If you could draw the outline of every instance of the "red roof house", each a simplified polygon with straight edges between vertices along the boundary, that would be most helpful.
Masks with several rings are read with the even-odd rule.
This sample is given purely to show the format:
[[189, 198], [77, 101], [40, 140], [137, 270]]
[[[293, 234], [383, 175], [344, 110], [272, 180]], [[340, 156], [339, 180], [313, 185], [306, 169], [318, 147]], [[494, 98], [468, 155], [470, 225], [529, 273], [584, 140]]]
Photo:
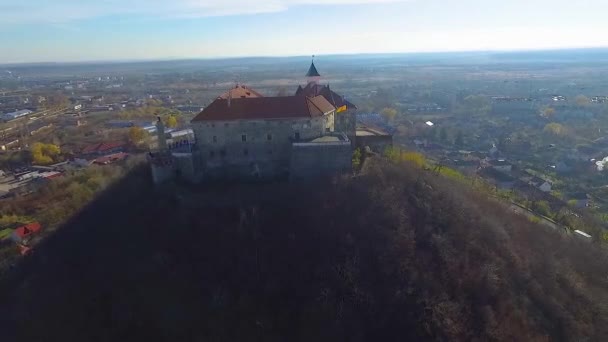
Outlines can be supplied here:
[[41, 225], [37, 222], [33, 222], [20, 227], [16, 228], [11, 235], [11, 239], [15, 242], [20, 243], [34, 235], [38, 233], [41, 229]]
[[86, 146], [81, 152], [82, 154], [87, 155], [101, 155], [114, 153], [124, 151], [125, 144], [121, 142], [103, 142], [95, 144]]
[[94, 164], [102, 165], [106, 165], [126, 159], [129, 155], [129, 154], [122, 152], [118, 153], [117, 153], [105, 156], [98, 158], [93, 161]]

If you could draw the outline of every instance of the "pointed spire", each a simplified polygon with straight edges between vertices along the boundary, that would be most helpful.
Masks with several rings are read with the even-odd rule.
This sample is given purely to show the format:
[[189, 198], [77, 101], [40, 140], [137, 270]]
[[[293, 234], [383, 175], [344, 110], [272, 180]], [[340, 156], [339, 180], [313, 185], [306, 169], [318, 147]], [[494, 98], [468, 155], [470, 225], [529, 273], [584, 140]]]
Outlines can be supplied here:
[[315, 56], [313, 54], [311, 65], [306, 75], [306, 77], [320, 77], [320, 75], [317, 70], [315, 66], [314, 61]]
[[321, 76], [317, 70], [314, 63], [314, 59], [306, 75], [306, 77], [319, 77]]

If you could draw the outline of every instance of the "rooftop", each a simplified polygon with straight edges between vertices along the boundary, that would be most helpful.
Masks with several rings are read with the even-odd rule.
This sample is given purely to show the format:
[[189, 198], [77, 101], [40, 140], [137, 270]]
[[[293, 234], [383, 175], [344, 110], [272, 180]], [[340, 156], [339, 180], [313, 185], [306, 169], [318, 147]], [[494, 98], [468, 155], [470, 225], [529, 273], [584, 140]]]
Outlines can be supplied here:
[[500, 159], [496, 160], [490, 160], [489, 163], [494, 166], [507, 166], [512, 165], [511, 163], [503, 159]]
[[218, 99], [228, 99], [230, 96], [232, 99], [241, 98], [256, 98], [264, 96], [254, 90], [243, 85], [238, 85], [238, 83], [235, 87], [230, 89], [223, 94], [218, 97]]
[[347, 109], [356, 109], [357, 107], [352, 103], [348, 101], [342, 96], [338, 94], [330, 89], [329, 85], [320, 85], [316, 83], [312, 82], [306, 85], [305, 87], [299, 86], [298, 87], [295, 94], [297, 96], [304, 96], [313, 97], [321, 95], [331, 104], [337, 108], [347, 105]]
[[94, 153], [101, 153], [110, 150], [118, 148], [123, 147], [125, 144], [121, 142], [101, 142], [103, 143], [99, 143], [91, 145], [86, 146], [82, 151], [83, 154]]
[[487, 168], [483, 169], [479, 172], [482, 177], [489, 177], [501, 182], [514, 182], [517, 180], [516, 179], [506, 174], [496, 170], [492, 168]]
[[192, 120], [192, 122], [207, 121], [220, 121], [241, 120], [264, 119], [304, 118], [319, 117], [336, 110], [323, 96], [308, 97], [300, 96], [287, 96], [285, 97], [266, 97], [234, 98], [229, 101], [228, 100], [219, 98], [214, 101]]
[[314, 61], [313, 61], [306, 75], [306, 77], [319, 77], [321, 76], [317, 70], [314, 64]]
[[341, 133], [329, 133], [329, 134], [310, 140], [306, 141], [296, 142], [293, 143], [293, 146], [302, 147], [308, 147], [329, 146], [343, 146], [347, 145], [350, 146], [350, 141], [346, 135]]
[[364, 126], [362, 127], [357, 128], [356, 132], [356, 136], [361, 136], [359, 137], [366, 136], [390, 136], [390, 134], [378, 128], [375, 128]]
[[344, 137], [340, 136], [329, 135], [327, 136], [323, 136], [315, 139], [309, 142], [316, 143], [335, 142], [345, 141]]
[[25, 225], [16, 229], [15, 230], [15, 234], [21, 238], [25, 237], [38, 232], [39, 230], [40, 232], [41, 227], [40, 223], [36, 222], [34, 222]]

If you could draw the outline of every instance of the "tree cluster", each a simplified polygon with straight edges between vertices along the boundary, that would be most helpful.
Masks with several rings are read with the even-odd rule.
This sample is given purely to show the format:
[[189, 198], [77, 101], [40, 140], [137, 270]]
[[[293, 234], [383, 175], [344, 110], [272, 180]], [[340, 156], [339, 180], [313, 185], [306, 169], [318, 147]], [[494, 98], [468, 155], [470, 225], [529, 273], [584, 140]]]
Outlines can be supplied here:
[[534, 223], [464, 185], [405, 164], [395, 166], [372, 160], [360, 176], [306, 184], [211, 185], [198, 192], [186, 191], [178, 195], [143, 186], [140, 173], [129, 176], [112, 187], [31, 256], [13, 276], [0, 283], [0, 321], [5, 336], [15, 336], [15, 340], [135, 340], [290, 341], [548, 341], [603, 341], [608, 339], [608, 288], [605, 278], [606, 252], [591, 245]]
[[48, 144], [37, 142], [32, 145], [31, 149], [31, 153], [32, 159], [35, 164], [42, 165], [48, 165], [53, 163], [57, 161], [61, 153], [59, 146], [52, 144]]

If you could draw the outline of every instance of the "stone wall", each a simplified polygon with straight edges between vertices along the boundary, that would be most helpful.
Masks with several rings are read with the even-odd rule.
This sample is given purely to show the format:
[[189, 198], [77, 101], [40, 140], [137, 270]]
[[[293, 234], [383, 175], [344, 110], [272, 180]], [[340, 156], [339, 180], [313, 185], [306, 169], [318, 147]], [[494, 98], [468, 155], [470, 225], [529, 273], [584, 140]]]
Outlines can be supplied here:
[[361, 136], [357, 135], [355, 147], [361, 149], [362, 152], [367, 145], [374, 152], [379, 153], [383, 153], [387, 147], [393, 147], [393, 139], [391, 135], [373, 135]]
[[253, 120], [193, 122], [193, 129], [195, 133], [197, 149], [195, 160], [197, 164], [195, 168], [205, 178], [269, 178], [288, 173], [291, 154], [291, 144], [296, 141], [314, 139], [334, 130], [334, 113], [323, 117], [312, 118]]
[[336, 113], [335, 124], [335, 131], [338, 132], [345, 133], [352, 142], [354, 142], [356, 129], [356, 109], [346, 109], [348, 110], [340, 113]]
[[337, 142], [307, 143], [294, 143], [292, 147], [290, 170], [290, 178], [295, 180], [300, 179], [308, 179], [317, 177], [328, 176], [352, 171], [352, 148], [349, 140]]

